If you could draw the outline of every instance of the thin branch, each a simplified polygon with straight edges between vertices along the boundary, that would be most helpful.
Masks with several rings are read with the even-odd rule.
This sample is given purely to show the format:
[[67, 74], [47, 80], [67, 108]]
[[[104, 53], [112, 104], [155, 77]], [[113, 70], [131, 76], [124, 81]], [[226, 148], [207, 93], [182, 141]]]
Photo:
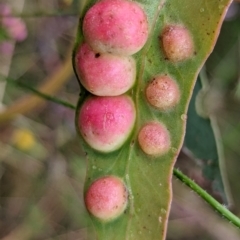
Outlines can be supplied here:
[[[67, 82], [70, 77], [73, 73], [72, 66], [72, 56], [71, 50], [72, 52], [72, 45], [69, 49], [69, 52], [65, 61], [52, 75], [46, 77], [46, 78], [43, 83], [43, 84], [38, 87], [38, 91], [47, 95], [51, 95], [58, 91], [62, 86], [65, 82]], [[14, 119], [17, 115], [26, 113], [26, 112], [30, 111], [40, 105], [44, 103], [44, 98], [39, 97], [34, 93], [35, 94], [25, 96], [25, 97], [16, 101], [11, 105], [1, 112], [0, 113], [0, 123], [8, 121]]]
[[228, 210], [225, 206], [221, 204], [210, 195], [203, 189], [197, 184], [192, 180], [185, 175], [179, 170], [178, 169], [174, 169], [173, 172], [175, 177], [176, 177], [184, 183], [189, 187], [195, 192], [210, 205], [218, 212], [227, 219], [233, 224], [237, 227], [240, 228], [240, 219], [235, 215]]
[[77, 108], [72, 104], [70, 103], [55, 97], [51, 96], [40, 91], [26, 84], [9, 78], [5, 78], [5, 79], [8, 83], [19, 87], [29, 91], [42, 98], [55, 103], [58, 104], [59, 104], [68, 108], [76, 110], [75, 109]]

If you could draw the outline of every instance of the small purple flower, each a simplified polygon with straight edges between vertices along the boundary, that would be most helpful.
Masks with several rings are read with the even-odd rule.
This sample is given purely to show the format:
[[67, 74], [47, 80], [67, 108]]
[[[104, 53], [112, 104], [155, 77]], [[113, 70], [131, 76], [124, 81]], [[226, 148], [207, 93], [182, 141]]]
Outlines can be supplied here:
[[18, 18], [11, 16], [12, 12], [10, 7], [6, 4], [0, 4], [0, 11], [1, 23], [2, 27], [6, 29], [6, 30], [9, 35], [9, 37], [17, 41], [23, 41], [27, 36], [27, 31], [25, 23], [19, 18]]
[[11, 13], [11, 9], [9, 5], [5, 4], [0, 4], [0, 15], [3, 16], [9, 16]]
[[2, 19], [2, 24], [6, 29], [8, 33], [14, 40], [19, 41], [23, 41], [27, 36], [27, 30], [25, 24], [20, 18], [10, 17], [6, 17]]

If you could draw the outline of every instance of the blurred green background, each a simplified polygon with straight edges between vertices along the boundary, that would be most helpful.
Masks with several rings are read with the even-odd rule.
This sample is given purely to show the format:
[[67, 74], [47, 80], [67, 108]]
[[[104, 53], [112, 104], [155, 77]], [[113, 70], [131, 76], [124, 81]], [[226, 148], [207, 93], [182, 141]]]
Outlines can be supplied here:
[[[9, 240], [48, 240], [52, 239], [67, 240], [93, 240], [89, 230], [91, 223], [84, 207], [82, 193], [86, 167], [85, 155], [77, 137], [74, 124], [74, 111], [62, 105], [48, 101], [40, 102], [31, 96], [30, 92], [13, 83], [4, 81], [6, 77], [35, 88], [39, 88], [48, 94], [76, 105], [80, 91], [79, 86], [71, 68], [71, 51], [77, 27], [81, 0], [17, 0], [2, 0], [0, 4], [0, 138], [0, 239]], [[229, 9], [216, 46], [200, 75], [208, 84], [201, 96], [192, 102], [192, 107], [206, 117], [199, 121], [208, 121], [208, 125], [202, 125], [192, 118], [188, 119], [188, 131], [191, 123], [192, 129], [197, 129], [205, 135], [204, 131], [209, 133], [209, 127], [213, 126], [217, 142], [221, 147], [221, 157], [208, 157], [217, 153], [206, 134], [200, 156], [186, 141], [175, 165], [237, 215], [240, 216], [240, 52], [240, 5], [236, 0]], [[204, 201], [179, 181], [173, 178], [174, 195], [168, 230], [167, 240], [216, 239], [230, 240], [240, 239], [240, 231], [234, 227], [211, 209]], [[194, 136], [187, 132], [187, 137], [195, 141], [201, 135]], [[20, 112], [16, 117], [12, 118], [11, 112]], [[14, 20], [6, 22], [9, 16], [14, 16]], [[55, 76], [59, 73], [62, 79]], [[199, 78], [198, 83], [202, 86]]]

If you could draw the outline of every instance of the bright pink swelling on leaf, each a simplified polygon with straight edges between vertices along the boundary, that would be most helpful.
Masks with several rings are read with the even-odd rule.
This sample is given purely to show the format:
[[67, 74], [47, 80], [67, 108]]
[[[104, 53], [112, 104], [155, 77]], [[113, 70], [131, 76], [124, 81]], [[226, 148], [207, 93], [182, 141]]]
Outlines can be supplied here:
[[124, 93], [130, 89], [134, 83], [136, 76], [136, 67], [135, 60], [131, 57], [114, 55], [105, 53], [97, 53], [93, 52], [87, 44], [83, 44], [78, 50], [76, 54], [75, 63], [76, 70], [83, 85], [86, 89], [95, 95], [102, 96], [115, 96], [120, 95]]
[[78, 122], [79, 129], [81, 134], [87, 143], [93, 148], [100, 151], [104, 152], [108, 152], [113, 151], [119, 148], [125, 141], [128, 137], [132, 130], [135, 120], [136, 115], [135, 108], [134, 104], [130, 97], [124, 95], [113, 97], [97, 97], [93, 96], [88, 98], [82, 105], [79, 113]]
[[93, 215], [98, 218], [102, 220], [110, 220], [115, 218], [119, 216], [125, 209], [127, 204], [127, 199], [128, 195], [124, 184], [121, 179], [114, 176], [107, 176], [99, 179], [92, 183], [92, 184], [87, 191], [85, 197], [85, 203], [88, 210]]
[[83, 34], [85, 38], [88, 43], [95, 51], [100, 52], [106, 52], [123, 55], [131, 55], [135, 53], [141, 49], [146, 42], [148, 35], [148, 24], [146, 15], [142, 7], [137, 3], [132, 1], [124, 0], [101, 0], [95, 4], [89, 9], [84, 18], [83, 25]]
[[162, 155], [167, 152], [170, 148], [171, 143], [169, 133], [165, 126], [161, 123], [155, 122], [152, 122], [148, 123], [144, 126], [142, 128], [139, 132], [138, 137], [138, 141], [141, 148], [146, 154], [151, 155], [158, 155], [158, 156]]

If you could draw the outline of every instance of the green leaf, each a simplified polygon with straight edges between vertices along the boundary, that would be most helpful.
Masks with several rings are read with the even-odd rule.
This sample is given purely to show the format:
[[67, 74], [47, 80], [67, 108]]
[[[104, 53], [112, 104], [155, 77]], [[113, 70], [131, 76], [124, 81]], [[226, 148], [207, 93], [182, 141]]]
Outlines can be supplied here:
[[[128, 207], [122, 215], [113, 221], [107, 222], [102, 222], [92, 216], [93, 224], [97, 235], [97, 239], [108, 240], [121, 240], [126, 239], [130, 240], [161, 239], [165, 239], [168, 218], [172, 197], [172, 189], [171, 182], [173, 166], [181, 148], [185, 132], [186, 116], [188, 105], [197, 76], [201, 67], [213, 48], [220, 29], [221, 24], [228, 6], [231, 0], [201, 0], [197, 1], [187, 0], [171, 0], [165, 1], [143, 0], [138, 1], [143, 7], [148, 17], [150, 29], [149, 39], [141, 51], [134, 55], [137, 62], [137, 80], [135, 85], [132, 90], [128, 93], [135, 101], [137, 112], [137, 119], [135, 127], [129, 140], [118, 150], [111, 153], [105, 154], [95, 151], [82, 140], [82, 144], [87, 154], [88, 165], [85, 186], [85, 192], [94, 180], [102, 176], [109, 175], [116, 175], [123, 179], [127, 186], [129, 193]], [[195, 54], [191, 59], [178, 63], [173, 63], [165, 59], [164, 55], [159, 42], [159, 37], [163, 28], [166, 24], [182, 24], [188, 28], [192, 35], [195, 46]], [[146, 101], [144, 92], [146, 85], [153, 76], [168, 73], [178, 82], [181, 92], [181, 97], [180, 102], [173, 110], [162, 112], [152, 108]], [[170, 133], [172, 143], [171, 150], [166, 154], [161, 157], [156, 158], [150, 157], [143, 153], [140, 148], [137, 141], [137, 135], [139, 130], [144, 123], [154, 120], [160, 121], [166, 125]], [[97, 1], [88, 1], [83, 9], [78, 32], [76, 45], [74, 50], [73, 59], [78, 45], [83, 41], [82, 28], [82, 20], [86, 11]], [[85, 98], [89, 93], [82, 87], [81, 97], [79, 101], [78, 110]]]

